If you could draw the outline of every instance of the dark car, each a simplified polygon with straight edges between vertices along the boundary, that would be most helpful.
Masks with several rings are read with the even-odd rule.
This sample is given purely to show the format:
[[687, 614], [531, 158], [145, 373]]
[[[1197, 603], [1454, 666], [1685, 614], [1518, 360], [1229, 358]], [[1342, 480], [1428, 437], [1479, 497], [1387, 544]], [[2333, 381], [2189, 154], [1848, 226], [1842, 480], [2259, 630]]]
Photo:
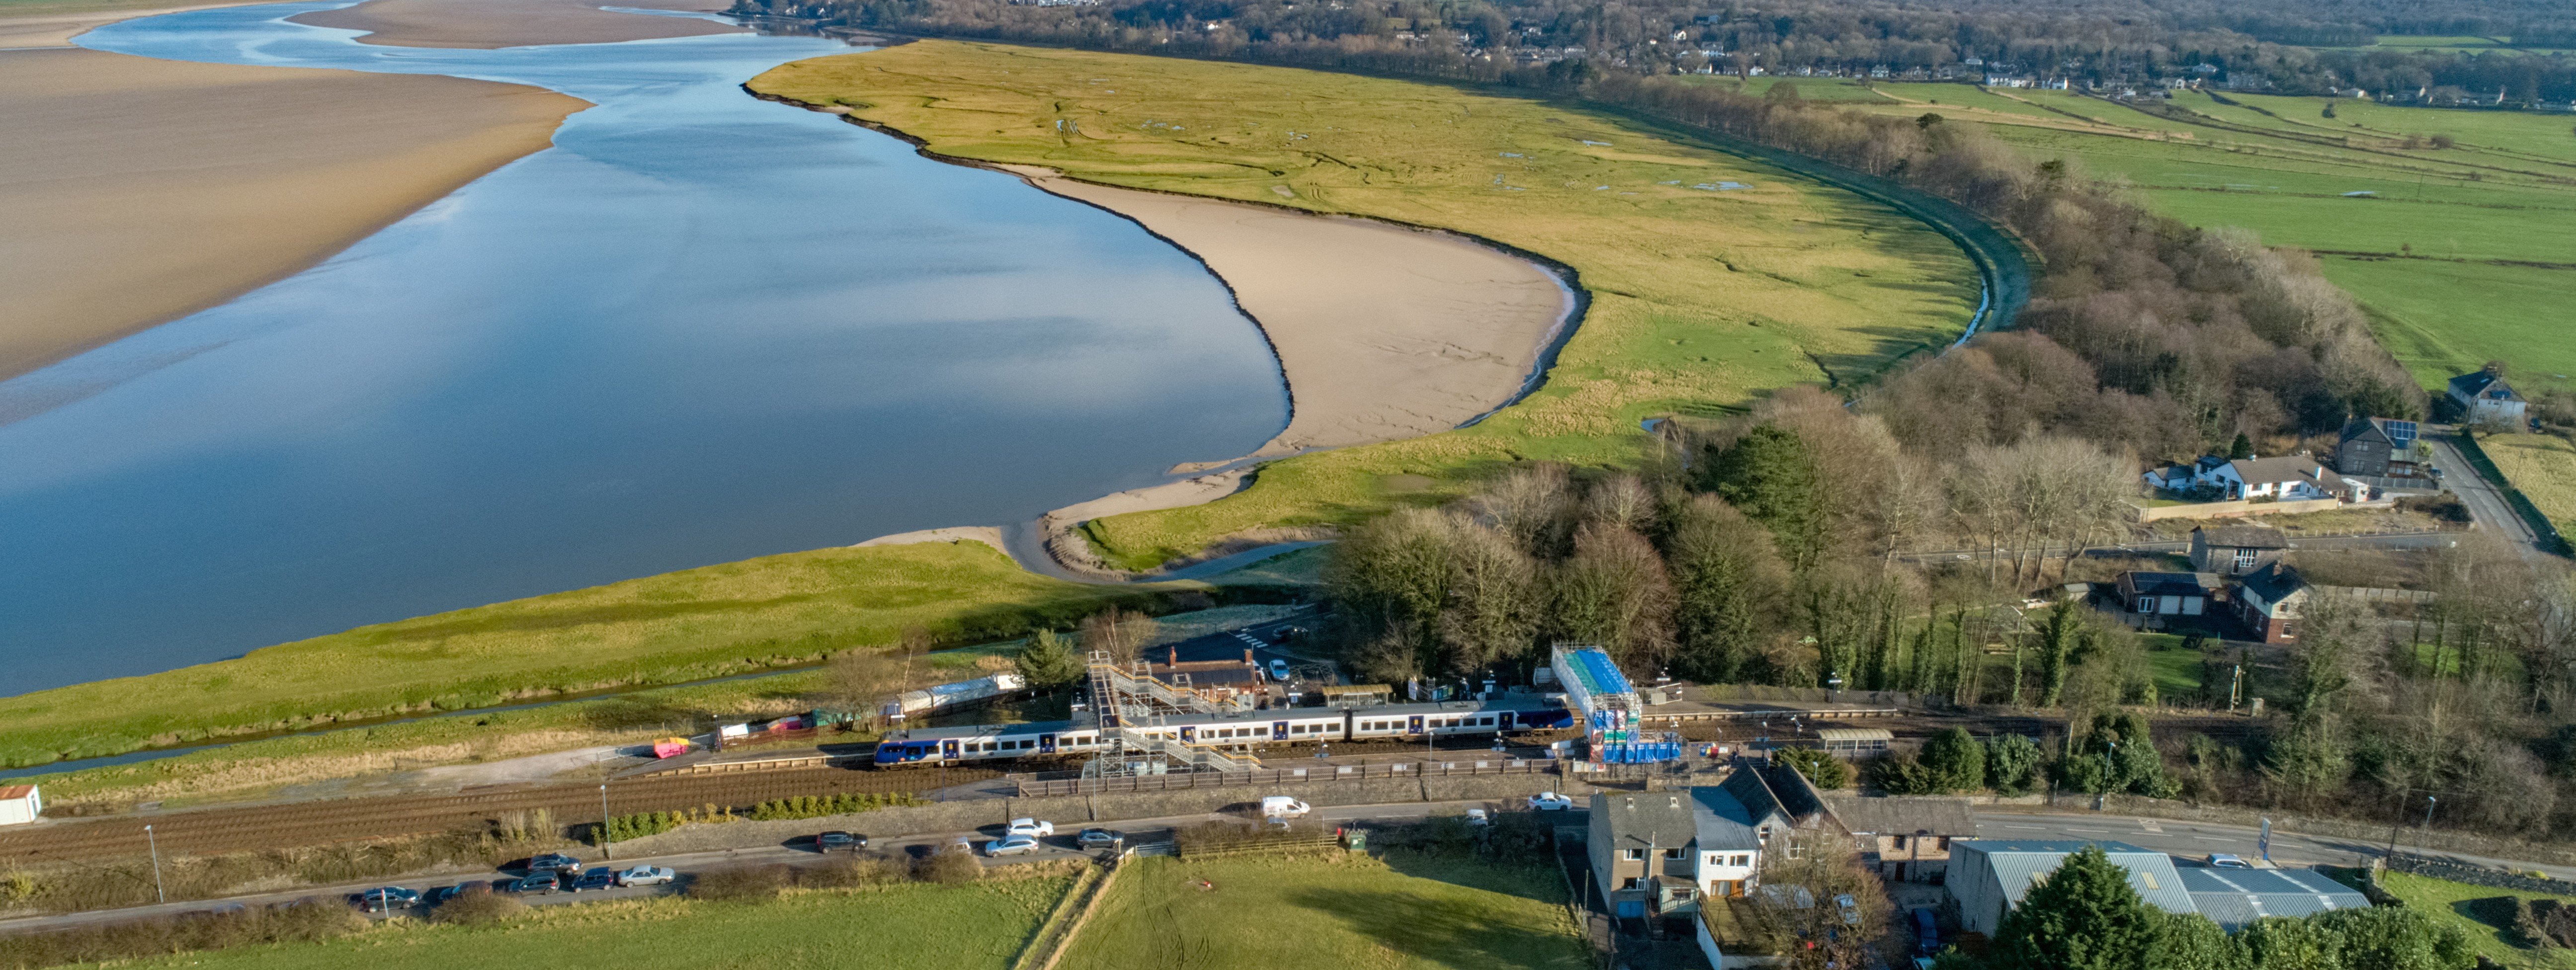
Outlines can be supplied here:
[[845, 831], [827, 831], [816, 835], [814, 841], [818, 852], [853, 851], [867, 847], [869, 843], [866, 836]]
[[1934, 912], [1928, 908], [1915, 908], [1910, 912], [1915, 926], [1919, 951], [1926, 955], [1937, 953], [1940, 948], [1939, 935]]
[[583, 869], [582, 863], [577, 859], [563, 854], [550, 853], [532, 857], [524, 867], [529, 874], [578, 873]]
[[417, 891], [401, 887], [379, 887], [357, 894], [352, 900], [365, 912], [380, 912], [415, 906], [420, 902], [421, 896]]
[[575, 892], [610, 889], [617, 886], [616, 870], [609, 867], [601, 867], [588, 870], [572, 882], [570, 891]]
[[425, 904], [436, 905], [464, 895], [491, 892], [492, 886], [488, 883], [476, 881], [434, 888], [424, 895], [422, 900]]
[[560, 887], [559, 875], [551, 873], [541, 873], [510, 881], [503, 886], [503, 891], [515, 894], [529, 894], [544, 895], [556, 893]]
[[1077, 842], [1083, 849], [1114, 848], [1122, 848], [1124, 843], [1124, 836], [1122, 832], [1097, 828], [1082, 830], [1077, 837]]

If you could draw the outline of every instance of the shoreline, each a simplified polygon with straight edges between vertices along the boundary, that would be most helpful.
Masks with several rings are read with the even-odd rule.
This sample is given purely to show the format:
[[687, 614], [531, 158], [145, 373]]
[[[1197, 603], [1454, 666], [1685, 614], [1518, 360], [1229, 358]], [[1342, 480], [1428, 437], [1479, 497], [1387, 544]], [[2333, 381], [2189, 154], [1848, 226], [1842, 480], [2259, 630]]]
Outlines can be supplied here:
[[[1294, 207], [1089, 182], [1038, 166], [991, 162], [941, 153], [908, 132], [856, 116], [844, 105], [820, 105], [754, 90], [747, 81], [742, 88], [756, 98], [827, 114], [904, 142], [932, 161], [1010, 174], [1036, 189], [1119, 216], [1190, 257], [1226, 288], [1240, 313], [1253, 322], [1279, 362], [1290, 405], [1289, 425], [1249, 455], [1175, 465], [1168, 474], [1190, 476], [1052, 510], [1032, 522], [1010, 527], [1004, 549], [1031, 572], [1090, 583], [1137, 582], [1267, 546], [1311, 543], [1329, 538], [1329, 528], [1275, 529], [1235, 537], [1148, 572], [1130, 572], [1100, 562], [1079, 530], [1083, 523], [1101, 516], [1202, 505], [1249, 487], [1252, 463], [1306, 452], [1412, 438], [1474, 425], [1543, 387], [1561, 349], [1579, 328], [1591, 302], [1574, 269], [1558, 261], [1466, 233], [1381, 219], [1312, 212]], [[1285, 297], [1268, 267], [1304, 254], [1307, 265], [1287, 274], [1301, 283], [1318, 277], [1346, 278], [1358, 268], [1329, 273], [1315, 254], [1260, 251], [1280, 246], [1279, 237], [1326, 227], [1345, 232], [1397, 235], [1422, 249], [1410, 255], [1444, 256], [1429, 246], [1471, 248], [1479, 260], [1509, 261], [1526, 275], [1500, 283], [1481, 279], [1473, 288], [1486, 293], [1544, 283], [1549, 299], [1544, 321], [1531, 326], [1528, 296], [1495, 312], [1454, 308], [1425, 328], [1380, 294], [1359, 313], [1321, 321], [1311, 301], [1300, 306]], [[1514, 313], [1519, 327], [1495, 327], [1483, 346], [1462, 347], [1454, 327]], [[1425, 356], [1472, 362], [1481, 372], [1468, 379], [1452, 373], [1423, 374]], [[1251, 242], [1225, 232], [1226, 223], [1287, 220]], [[1386, 374], [1349, 376], [1367, 369], [1372, 355]], [[1513, 353], [1505, 358], [1491, 344], [1504, 341]], [[1508, 370], [1508, 383], [1496, 380], [1495, 370]]]
[[[300, 25], [361, 31], [355, 42], [367, 45], [418, 48], [499, 49], [522, 46], [603, 43], [751, 32], [741, 24], [694, 18], [609, 12], [599, 0], [365, 0], [344, 7], [296, 14], [286, 19]], [[690, 13], [721, 13], [727, 6], [718, 0], [619, 0], [616, 6]]]

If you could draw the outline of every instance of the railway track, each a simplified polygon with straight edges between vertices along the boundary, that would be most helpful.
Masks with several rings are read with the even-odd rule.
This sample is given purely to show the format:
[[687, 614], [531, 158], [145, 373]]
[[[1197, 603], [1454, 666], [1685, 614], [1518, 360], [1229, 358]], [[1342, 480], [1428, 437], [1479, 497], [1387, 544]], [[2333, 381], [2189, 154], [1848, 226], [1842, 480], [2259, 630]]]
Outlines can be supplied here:
[[[293, 803], [220, 807], [53, 822], [0, 834], [0, 861], [29, 864], [85, 862], [141, 856], [147, 851], [145, 824], [164, 855], [198, 856], [271, 849], [327, 845], [406, 836], [483, 829], [508, 816], [546, 811], [556, 825], [575, 826], [600, 820], [600, 793], [596, 782], [475, 788], [448, 795], [392, 795]], [[766, 800], [806, 795], [927, 792], [943, 780], [937, 772], [862, 770], [821, 766], [706, 776], [645, 777], [610, 783], [609, 809], [618, 814], [714, 806], [744, 809]], [[951, 785], [988, 780], [1003, 773], [992, 769], [950, 767], [943, 781]]]

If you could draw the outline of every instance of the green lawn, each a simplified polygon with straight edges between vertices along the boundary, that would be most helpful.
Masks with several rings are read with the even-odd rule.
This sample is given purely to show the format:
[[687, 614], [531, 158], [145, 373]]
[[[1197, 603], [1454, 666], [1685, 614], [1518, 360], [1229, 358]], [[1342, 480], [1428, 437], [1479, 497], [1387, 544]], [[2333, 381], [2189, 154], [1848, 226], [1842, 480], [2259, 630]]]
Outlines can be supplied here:
[[396, 714], [492, 706], [550, 694], [691, 681], [815, 660], [838, 649], [889, 644], [917, 624], [949, 644], [1013, 637], [1038, 622], [1066, 625], [1110, 602], [1144, 603], [1205, 584], [1183, 583], [1120, 588], [1075, 584], [1030, 574], [988, 545], [964, 543], [819, 550], [754, 559], [389, 623], [254, 651], [241, 658], [143, 676], [89, 683], [0, 699], [0, 764], [17, 766]]
[[2462, 904], [2472, 900], [2514, 895], [2529, 899], [2553, 898], [2540, 894], [2520, 893], [2388, 871], [2382, 875], [2382, 886], [2410, 905], [2466, 932], [2479, 953], [2512, 968], [2542, 970], [2576, 967], [2576, 951], [2556, 949], [2542, 951], [2520, 948], [2507, 941], [2502, 930], [2471, 917]]
[[[2154, 208], [2198, 226], [2252, 228], [2268, 243], [2335, 252], [2322, 262], [2327, 277], [2364, 302], [2383, 341], [2428, 388], [2494, 358], [2509, 361], [2527, 386], [2565, 386], [2576, 372], [2576, 340], [2566, 339], [2565, 293], [2576, 292], [2576, 134], [2565, 114], [2396, 107], [2338, 99], [2245, 95], [2181, 92], [2170, 102], [2185, 113], [2166, 116], [2069, 91], [1986, 91], [1954, 84], [1891, 84], [1876, 89], [1904, 105], [1855, 105], [1876, 112], [1908, 115], [1928, 110], [1993, 126], [1998, 136], [2035, 156], [2072, 158], [2091, 174], [2124, 180]], [[2435, 135], [2453, 139], [2452, 149], [2430, 147]]]
[[1562, 877], [1552, 868], [1502, 869], [1463, 859], [1395, 854], [1391, 860], [1352, 856], [1244, 857], [1201, 861], [1140, 857], [1120, 872], [1110, 894], [1058, 965], [1065, 970], [1311, 970], [1316, 967], [1355, 970], [1590, 968], [1592, 954], [1566, 911]]
[[547, 966], [686, 968], [690, 970], [840, 970], [1004, 970], [1072, 881], [1070, 875], [998, 880], [956, 888], [913, 883], [857, 890], [799, 892], [770, 903], [721, 903], [676, 899], [539, 907], [516, 921], [489, 928], [461, 928], [402, 921], [327, 943], [260, 946], [116, 963], [122, 967], [192, 967], [253, 970], [469, 970]]
[[787, 64], [753, 79], [751, 88], [811, 103], [848, 105], [857, 116], [904, 131], [951, 156], [1049, 166], [1095, 182], [1386, 218], [1468, 232], [1559, 260], [1577, 269], [1593, 303], [1540, 393], [1471, 428], [1405, 441], [1300, 456], [1266, 465], [1253, 488], [1205, 506], [1096, 520], [1089, 535], [1118, 564], [1144, 567], [1257, 527], [1351, 522], [1401, 502], [1440, 503], [1492, 468], [1531, 458], [1606, 466], [1632, 462], [1646, 442], [1639, 419], [1677, 411], [1718, 413], [1788, 384], [1864, 380], [1901, 358], [1945, 345], [1962, 328], [1978, 300], [1978, 276], [1964, 252], [1928, 227], [1876, 202], [1584, 109], [1402, 81], [1272, 67], [946, 41], [919, 41], [883, 50]]

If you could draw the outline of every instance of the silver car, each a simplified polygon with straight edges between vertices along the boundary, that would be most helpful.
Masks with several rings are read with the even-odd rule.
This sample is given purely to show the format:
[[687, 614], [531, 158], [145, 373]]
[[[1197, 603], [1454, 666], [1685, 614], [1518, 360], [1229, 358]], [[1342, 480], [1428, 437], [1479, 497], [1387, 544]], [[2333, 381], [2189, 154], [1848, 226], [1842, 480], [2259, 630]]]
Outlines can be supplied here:
[[1040, 850], [1040, 844], [1035, 837], [1023, 834], [1014, 834], [1001, 839], [993, 840], [987, 843], [986, 852], [988, 856], [997, 857], [1012, 855], [1032, 854]]

